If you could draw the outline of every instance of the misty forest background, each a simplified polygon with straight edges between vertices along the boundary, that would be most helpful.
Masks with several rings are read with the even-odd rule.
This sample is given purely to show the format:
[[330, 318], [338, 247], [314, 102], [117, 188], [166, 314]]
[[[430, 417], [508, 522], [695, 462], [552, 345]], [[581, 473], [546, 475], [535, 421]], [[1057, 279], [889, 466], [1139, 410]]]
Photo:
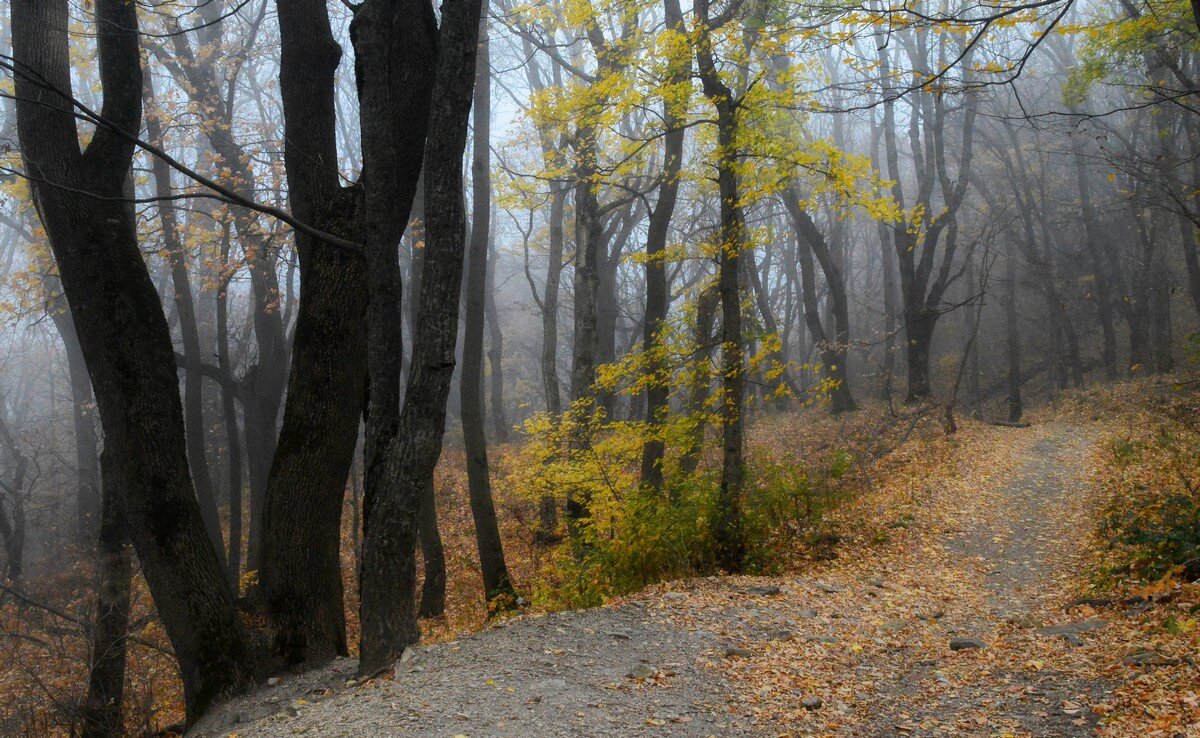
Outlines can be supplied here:
[[0, 46], [0, 537], [4, 541], [0, 661], [3, 732], [114, 735], [180, 723], [281, 668], [304, 669], [353, 653], [364, 676], [384, 670], [425, 632], [465, 630], [518, 610], [589, 606], [667, 578], [720, 571], [770, 573], [837, 544], [820, 519], [871, 477], [864, 466], [929, 428], [953, 434], [964, 417], [1021, 427], [1028, 409], [1089, 385], [1188, 372], [1200, 350], [1200, 108], [1200, 31], [1194, 5], [1178, 0], [1041, 0], [991, 3], [615, 0], [364, 0], [358, 3], [315, 0], [3, 0]]

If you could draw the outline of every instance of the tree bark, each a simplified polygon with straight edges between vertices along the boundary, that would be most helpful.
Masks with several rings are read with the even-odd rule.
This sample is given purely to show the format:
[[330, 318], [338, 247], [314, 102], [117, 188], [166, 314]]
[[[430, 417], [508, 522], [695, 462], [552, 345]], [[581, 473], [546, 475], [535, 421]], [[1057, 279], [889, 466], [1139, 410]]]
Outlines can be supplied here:
[[1008, 423], [1020, 423], [1023, 413], [1023, 406], [1021, 394], [1021, 366], [1020, 335], [1018, 323], [1017, 296], [1017, 254], [1015, 244], [1007, 256], [1006, 273], [1006, 300], [1005, 309], [1008, 374], [1007, 378], [1008, 396]]
[[[802, 299], [806, 324], [822, 356], [822, 370], [833, 385], [830, 391], [830, 410], [834, 415], [857, 409], [850, 387], [847, 360], [849, 344], [849, 304], [843, 272], [834, 259], [830, 249], [817, 225], [802, 207], [794, 188], [786, 193], [784, 199], [797, 234], [798, 246], [797, 254], [801, 272]], [[814, 254], [820, 264], [828, 287], [835, 335], [830, 339], [821, 321], [816, 291]]]
[[[186, 248], [181, 239], [173, 205], [160, 203], [159, 214], [164, 247], [167, 252], [183, 349], [184, 388], [183, 397], [186, 448], [189, 465], [204, 525], [223, 567], [225, 566], [224, 543], [215, 493], [208, 467], [205, 445], [205, 424], [203, 414], [203, 376], [201, 372], [201, 346], [189, 271]], [[145, 124], [149, 142], [164, 150], [161, 114], [154, 106], [154, 93], [151, 80], [147, 75], [145, 85], [145, 104], [151, 114], [147, 115]], [[172, 193], [170, 166], [159, 157], [150, 157], [155, 194], [168, 203]]]
[[513, 596], [513, 588], [507, 568], [492, 493], [485, 426], [483, 388], [483, 330], [485, 322], [491, 205], [490, 163], [491, 65], [486, 12], [480, 24], [475, 86], [473, 96], [472, 223], [467, 261], [466, 306], [460, 393], [462, 425], [466, 452], [469, 495], [486, 601], [490, 603], [500, 598]]
[[697, 17], [696, 57], [705, 96], [717, 112], [717, 167], [720, 204], [720, 222], [718, 242], [718, 281], [722, 318], [722, 394], [720, 412], [722, 427], [722, 469], [716, 509], [712, 524], [717, 563], [729, 573], [741, 572], [745, 553], [745, 543], [742, 517], [743, 491], [745, 475], [744, 454], [744, 417], [745, 367], [742, 327], [740, 278], [740, 253], [744, 246], [744, 226], [737, 180], [737, 105], [732, 91], [721, 79], [713, 52], [708, 0], [697, 0], [694, 7]]
[[[441, 450], [447, 399], [455, 362], [465, 238], [462, 166], [475, 73], [481, 0], [447, 0], [443, 3], [441, 30], [434, 34], [432, 12], [427, 4], [419, 9], [425, 18], [418, 42], [438, 42], [437, 66], [434, 83], [425, 154], [425, 180], [427, 239], [419, 312], [403, 407], [392, 434], [375, 436], [381, 447], [374, 456], [377, 485], [367, 487], [364, 518], [363, 561], [360, 576], [362, 598], [361, 611], [360, 673], [369, 675], [389, 665], [420, 637], [416, 622], [414, 549], [421, 492], [429, 484]], [[372, 406], [376, 403], [375, 390], [378, 346], [372, 343]]]
[[96, 597], [96, 610], [91, 639], [87, 692], [83, 706], [82, 735], [86, 738], [119, 738], [125, 735], [123, 720], [123, 701], [131, 591], [132, 564], [123, 512], [120, 508], [122, 482], [108, 451], [102, 461], [103, 509], [98, 546], [99, 572]]
[[72, 400], [72, 415], [78, 479], [76, 491], [76, 536], [78, 544], [85, 550], [95, 545], [101, 520], [99, 444], [95, 419], [95, 405], [90, 378], [76, 332], [74, 322], [58, 278], [47, 276], [47, 309], [63, 342], [68, 365]]
[[[655, 494], [660, 494], [663, 484], [663, 463], [665, 443], [661, 435], [661, 427], [669, 410], [670, 376], [665, 361], [662, 333], [665, 327], [670, 303], [665, 261], [668, 233], [678, 197], [686, 130], [683, 126], [688, 107], [683, 99], [671, 97], [670, 93], [688, 82], [691, 74], [691, 61], [689, 57], [670, 59], [667, 77], [668, 97], [663, 101], [664, 119], [663, 164], [657, 202], [651, 212], [647, 228], [645, 270], [646, 293], [645, 314], [643, 322], [643, 350], [647, 358], [645, 400], [645, 419], [649, 429], [642, 449], [641, 482]], [[669, 32], [676, 34], [686, 34], [686, 26], [678, 0], [664, 0], [664, 19]]]
[[211, 702], [245, 686], [253, 676], [251, 645], [235, 610], [232, 595], [204, 527], [189, 474], [174, 353], [165, 316], [137, 244], [134, 210], [125, 197], [134, 148], [127, 135], [140, 129], [142, 94], [136, 7], [120, 0], [98, 0], [95, 5], [100, 76], [104, 93], [102, 113], [111, 126], [97, 129], [85, 151], [81, 151], [68, 93], [71, 87], [67, 0], [15, 0], [11, 4], [14, 52], [18, 67], [29, 72], [16, 75], [18, 121], [23, 158], [52, 248], [92, 381], [104, 429], [105, 444], [122, 481], [122, 504], [141, 566], [179, 663], [188, 718], [193, 721]]
[[[367, 264], [361, 255], [297, 232], [301, 285], [287, 400], [264, 503], [261, 582], [264, 602], [272, 620], [274, 652], [289, 664], [317, 664], [347, 652], [340, 556], [340, 522], [347, 477], [357, 442], [359, 425], [366, 396], [366, 363]], [[364, 190], [363, 182], [343, 188], [337, 171], [335, 97], [335, 73], [342, 54], [330, 28], [326, 5], [318, 0], [277, 3], [282, 53], [280, 84], [285, 121], [285, 151], [290, 199], [297, 217], [330, 233], [363, 241], [369, 232], [363, 222]], [[410, 197], [398, 219], [387, 228], [403, 230]], [[377, 8], [377, 1], [361, 5], [355, 16]], [[376, 176], [373, 163], [363, 163], [367, 178]], [[390, 171], [381, 163], [379, 178]]]

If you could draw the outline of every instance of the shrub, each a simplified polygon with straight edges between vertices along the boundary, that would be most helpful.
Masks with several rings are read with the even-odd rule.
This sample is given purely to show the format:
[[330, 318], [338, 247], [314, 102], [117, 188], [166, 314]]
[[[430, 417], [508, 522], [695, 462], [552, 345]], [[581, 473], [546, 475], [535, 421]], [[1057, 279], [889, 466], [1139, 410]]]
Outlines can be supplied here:
[[1189, 580], [1200, 578], [1200, 417], [1200, 403], [1194, 391], [1184, 391], [1152, 408], [1152, 422], [1143, 424], [1131, 434], [1114, 439], [1105, 452], [1103, 479], [1113, 495], [1103, 517], [1101, 532], [1112, 547], [1112, 569], [1128, 573], [1138, 580], [1154, 580], [1177, 576]]

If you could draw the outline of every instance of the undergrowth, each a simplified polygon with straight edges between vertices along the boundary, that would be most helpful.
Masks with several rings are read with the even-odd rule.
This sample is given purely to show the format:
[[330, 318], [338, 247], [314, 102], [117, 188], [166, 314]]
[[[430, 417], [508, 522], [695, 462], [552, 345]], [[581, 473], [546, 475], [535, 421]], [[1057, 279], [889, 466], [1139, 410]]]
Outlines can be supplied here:
[[1102, 576], [1112, 583], [1146, 584], [1151, 582], [1194, 581], [1200, 578], [1200, 386], [1194, 381], [1180, 381], [1169, 384], [1161, 384], [1135, 398], [1140, 407], [1134, 419], [1125, 430], [1112, 436], [1100, 453], [1098, 479], [1109, 501], [1104, 510], [1099, 533], [1108, 550]]

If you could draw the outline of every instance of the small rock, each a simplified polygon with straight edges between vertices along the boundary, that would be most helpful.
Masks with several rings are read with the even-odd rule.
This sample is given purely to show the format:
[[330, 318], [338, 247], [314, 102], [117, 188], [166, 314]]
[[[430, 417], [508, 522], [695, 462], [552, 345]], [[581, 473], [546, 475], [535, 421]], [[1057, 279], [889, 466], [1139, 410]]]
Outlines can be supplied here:
[[883, 589], [887, 588], [886, 583], [881, 579], [876, 578], [870, 580], [869, 583], [872, 586], [876, 588]]
[[772, 596], [781, 594], [782, 590], [778, 586], [770, 585], [758, 586], [748, 588], [747, 593], [751, 595], [764, 596]]
[[665, 599], [673, 603], [680, 603], [686, 600], [688, 596], [684, 593], [678, 592], [670, 592], [665, 595]]
[[612, 638], [616, 640], [630, 640], [630, 636], [626, 633], [620, 632], [611, 632], [607, 635]]
[[918, 618], [927, 622], [932, 622], [941, 619], [945, 614], [943, 610], [937, 610], [931, 613], [921, 613], [917, 615]]
[[750, 648], [738, 647], [727, 647], [725, 651], [725, 658], [749, 658], [754, 655], [754, 651]]
[[414, 657], [415, 653], [415, 649], [411, 648], [405, 648], [401, 655], [399, 659], [399, 663], [406, 663], [410, 661]]
[[1044, 636], [1061, 636], [1069, 634], [1080, 634], [1094, 631], [1102, 629], [1107, 626], [1107, 622], [1101, 619], [1088, 619], [1082, 621], [1043, 627], [1038, 629], [1038, 634]]
[[1078, 647], [1083, 645], [1084, 643], [1083, 639], [1078, 635], [1073, 633], [1062, 634], [1062, 639], [1072, 646]]
[[1099, 608], [1111, 606], [1114, 601], [1110, 598], [1080, 598], [1065, 605], [1063, 609], [1066, 610], [1086, 606], [1094, 608]]
[[884, 623], [878, 627], [882, 630], [888, 632], [895, 632], [904, 629], [906, 626], [906, 622], [901, 619], [896, 619]]
[[782, 629], [770, 633], [768, 637], [772, 640], [783, 641], [789, 641], [794, 637], [794, 633], [790, 630]]
[[806, 641], [827, 644], [836, 644], [838, 641], [837, 637], [824, 635], [810, 635], [805, 638]]
[[814, 609], [802, 609], [797, 612], [797, 616], [804, 619], [813, 619], [818, 617], [818, 612]]
[[1007, 618], [1007, 622], [1020, 628], [1030, 629], [1031, 628], [1039, 628], [1043, 626], [1042, 620], [1029, 613], [1022, 613], [1024, 614], [1014, 615]]
[[350, 688], [354, 687], [358, 685], [358, 681], [352, 678], [348, 679], [344, 683], [346, 687]]
[[986, 644], [981, 639], [962, 637], [951, 638], [949, 645], [951, 650], [956, 651], [974, 649], [981, 649], [986, 648]]
[[267, 686], [275, 686], [279, 684], [280, 680], [278, 677], [270, 677], [267, 681]]
[[801, 703], [804, 708], [810, 711], [820, 709], [823, 705], [823, 701], [820, 697], [814, 696], [809, 696], [802, 699]]
[[638, 663], [631, 668], [627, 674], [628, 678], [639, 681], [641, 681], [651, 677], [655, 674], [655, 669], [644, 663]]
[[821, 581], [817, 581], [813, 586], [820, 591], [830, 594], [836, 594], [844, 591], [841, 587]]
[[1124, 658], [1124, 662], [1138, 666], [1172, 666], [1180, 664], [1180, 659], [1163, 656], [1155, 651], [1147, 651], [1145, 652], [1129, 655]]

